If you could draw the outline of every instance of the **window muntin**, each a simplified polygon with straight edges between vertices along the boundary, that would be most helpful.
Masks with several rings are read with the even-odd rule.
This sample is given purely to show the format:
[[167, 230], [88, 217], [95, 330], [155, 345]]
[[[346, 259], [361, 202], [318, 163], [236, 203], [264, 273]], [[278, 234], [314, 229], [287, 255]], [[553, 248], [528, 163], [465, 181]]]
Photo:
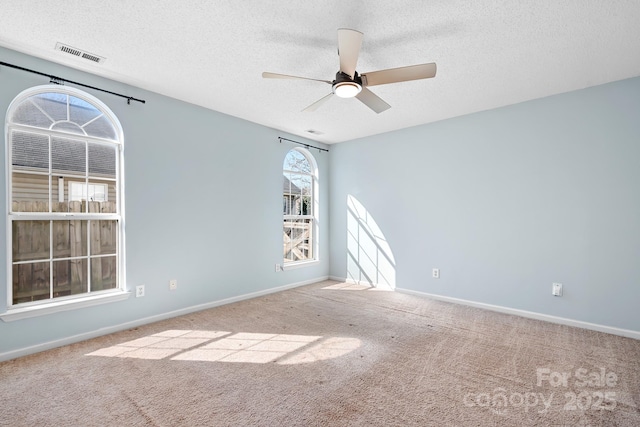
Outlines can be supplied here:
[[122, 131], [116, 118], [100, 101], [79, 90], [49, 86], [43, 86], [23, 92], [12, 103], [7, 114], [7, 168], [9, 172], [8, 193], [11, 250], [8, 301], [9, 306], [36, 302], [41, 304], [58, 298], [80, 296], [103, 291], [118, 291], [122, 289], [122, 236], [121, 179]]
[[292, 149], [286, 155], [283, 166], [283, 259], [285, 264], [289, 263], [302, 262], [316, 259], [315, 238], [317, 222], [315, 213], [316, 199], [316, 170], [313, 159], [309, 153], [300, 149]]

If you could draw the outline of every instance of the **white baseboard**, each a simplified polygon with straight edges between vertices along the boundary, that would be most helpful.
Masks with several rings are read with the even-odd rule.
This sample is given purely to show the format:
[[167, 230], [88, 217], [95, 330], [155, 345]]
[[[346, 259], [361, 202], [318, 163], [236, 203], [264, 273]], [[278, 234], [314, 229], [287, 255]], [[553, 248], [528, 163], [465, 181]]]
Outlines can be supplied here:
[[0, 362], [63, 346], [109, 334], [175, 317], [184, 315], [199, 311], [270, 294], [322, 281], [329, 279], [328, 275], [317, 278], [295, 283], [228, 298], [188, 307], [116, 325], [103, 328], [85, 333], [79, 334], [48, 342], [5, 352], [0, 354]]
[[[635, 331], [581, 321], [517, 309], [478, 302], [439, 295], [406, 289], [396, 288], [395, 290], [399, 292], [429, 298], [446, 302], [465, 305], [478, 308], [534, 319], [575, 327], [607, 333], [626, 337], [640, 340], [640, 331]], [[332, 280], [341, 280], [332, 276]]]

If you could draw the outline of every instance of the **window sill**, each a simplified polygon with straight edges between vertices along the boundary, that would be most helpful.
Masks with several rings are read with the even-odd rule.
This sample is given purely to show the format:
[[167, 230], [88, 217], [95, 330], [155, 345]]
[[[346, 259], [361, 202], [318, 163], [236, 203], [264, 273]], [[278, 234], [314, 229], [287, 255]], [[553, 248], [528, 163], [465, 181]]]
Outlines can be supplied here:
[[5, 313], [0, 313], [0, 319], [5, 322], [10, 322], [18, 320], [36, 317], [64, 311], [75, 310], [81, 308], [124, 300], [129, 298], [132, 292], [122, 291], [112, 293], [97, 295], [59, 301], [55, 301], [50, 303], [25, 307], [13, 308], [8, 309]]
[[302, 261], [291, 263], [287, 263], [282, 265], [282, 270], [285, 271], [290, 270], [307, 267], [319, 264], [321, 262], [318, 260], [314, 260], [310, 261]]

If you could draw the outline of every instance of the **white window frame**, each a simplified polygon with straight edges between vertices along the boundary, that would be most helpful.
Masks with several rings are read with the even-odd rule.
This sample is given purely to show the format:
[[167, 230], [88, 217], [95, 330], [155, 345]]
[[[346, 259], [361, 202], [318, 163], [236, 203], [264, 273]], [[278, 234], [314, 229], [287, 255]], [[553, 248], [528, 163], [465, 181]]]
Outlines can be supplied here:
[[[315, 158], [308, 150], [298, 147], [294, 147], [286, 152], [285, 158], [292, 151], [296, 151], [302, 154], [308, 162], [311, 169], [310, 174], [302, 174], [311, 177], [311, 202], [312, 200], [311, 214], [303, 215], [283, 215], [283, 223], [288, 220], [297, 219], [311, 219], [311, 237], [309, 243], [311, 250], [311, 257], [307, 259], [295, 261], [287, 260], [283, 257], [282, 270], [289, 270], [312, 265], [319, 263], [319, 180], [318, 167]], [[285, 169], [283, 160], [283, 173], [294, 173], [298, 174], [301, 172]]]
[[[44, 85], [30, 88], [19, 94], [10, 104], [5, 118], [5, 153], [6, 193], [7, 279], [6, 283], [7, 293], [6, 309], [3, 313], [0, 306], [0, 319], [6, 322], [121, 300], [128, 298], [132, 292], [126, 290], [124, 218], [124, 152], [123, 148], [124, 138], [122, 127], [114, 113], [101, 101], [88, 93], [74, 88], [56, 85]], [[13, 229], [12, 225], [14, 220], [72, 220], [96, 220], [115, 220], [117, 225], [116, 262], [116, 287], [111, 289], [84, 293], [35, 301], [14, 304], [13, 299]], [[116, 147], [116, 176], [115, 180], [116, 206], [116, 213], [83, 213], [52, 212], [52, 202], [57, 201], [51, 187], [55, 174], [51, 170], [51, 163], [47, 175], [50, 176], [49, 199], [49, 212], [12, 212], [13, 188], [13, 163], [11, 150], [10, 133], [15, 130], [56, 136], [79, 138], [88, 141]], [[43, 93], [57, 93], [78, 98], [92, 105], [112, 124], [117, 134], [115, 140], [101, 138], [94, 136], [72, 134], [53, 129], [45, 129], [11, 122], [14, 111], [27, 98]], [[88, 172], [85, 184], [101, 184], [90, 182]], [[87, 248], [87, 257], [94, 257]], [[49, 287], [54, 286], [50, 276]], [[60, 176], [58, 183], [64, 183]], [[49, 262], [53, 259], [50, 251]], [[87, 279], [90, 283], [90, 273]]]

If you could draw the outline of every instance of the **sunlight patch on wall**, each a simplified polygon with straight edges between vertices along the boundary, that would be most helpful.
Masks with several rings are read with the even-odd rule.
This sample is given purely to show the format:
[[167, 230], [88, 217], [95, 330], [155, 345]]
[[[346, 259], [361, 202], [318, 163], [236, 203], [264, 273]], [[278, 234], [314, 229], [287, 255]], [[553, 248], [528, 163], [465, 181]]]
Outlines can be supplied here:
[[169, 358], [176, 361], [198, 361], [240, 363], [268, 363], [273, 362], [285, 365], [312, 362], [334, 358], [347, 354], [360, 346], [360, 341], [354, 338], [310, 336], [302, 335], [254, 333], [235, 333], [224, 331], [187, 330], [169, 330], [88, 353], [87, 356], [96, 356], [156, 360]]
[[368, 285], [381, 289], [393, 290], [396, 286], [396, 271], [395, 260], [389, 244], [382, 231], [374, 219], [364, 206], [353, 195], [347, 195], [347, 281], [355, 284]]

